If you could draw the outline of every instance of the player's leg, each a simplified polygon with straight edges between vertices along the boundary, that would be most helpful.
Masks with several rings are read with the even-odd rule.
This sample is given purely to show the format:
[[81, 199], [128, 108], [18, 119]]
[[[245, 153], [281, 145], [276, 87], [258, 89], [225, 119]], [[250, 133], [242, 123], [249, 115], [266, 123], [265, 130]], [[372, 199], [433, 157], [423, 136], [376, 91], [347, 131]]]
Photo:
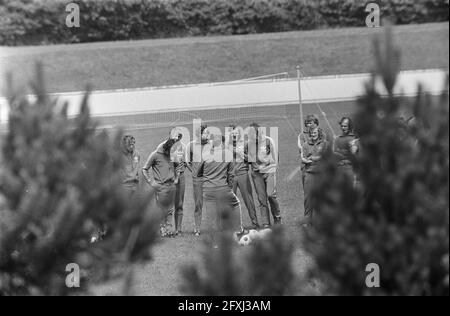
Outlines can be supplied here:
[[[254, 201], [253, 196], [253, 190], [251, 184], [249, 175], [247, 174], [236, 177], [237, 183], [244, 203], [248, 211], [249, 216], [251, 221], [252, 229], [258, 229], [259, 225]], [[233, 192], [236, 193], [237, 190]]]
[[175, 201], [175, 211], [174, 215], [175, 223], [175, 232], [176, 234], [180, 234], [182, 230], [183, 210], [184, 203], [185, 189], [185, 175], [180, 173], [179, 177], [178, 182], [176, 186]]
[[312, 190], [314, 183], [314, 174], [312, 173], [306, 172], [305, 175], [304, 199], [304, 208], [305, 224], [311, 224], [313, 215], [314, 209], [311, 196]]
[[258, 198], [261, 216], [262, 223], [263, 227], [269, 227], [270, 225], [269, 211], [267, 191], [266, 186], [266, 182], [264, 178], [264, 175], [258, 172], [252, 172], [252, 177], [256, 192], [257, 198]]
[[200, 233], [202, 222], [202, 214], [204, 197], [203, 196], [203, 183], [202, 179], [194, 178], [193, 181], [193, 186], [194, 202], [195, 206], [194, 213], [194, 217], [195, 227], [194, 232], [196, 235], [200, 235]]
[[276, 173], [270, 173], [266, 175], [265, 179], [266, 183], [267, 193], [268, 199], [270, 206], [271, 211], [274, 221], [275, 224], [281, 224], [281, 213], [279, 203], [277, 197], [277, 196]]
[[163, 237], [168, 236], [172, 234], [172, 220], [174, 208], [174, 204], [176, 188], [175, 185], [162, 185], [157, 188], [156, 193], [156, 202], [158, 207], [162, 213], [163, 219], [161, 225], [161, 234]]
[[237, 231], [240, 226], [241, 204], [237, 196], [233, 192], [229, 187], [225, 187], [217, 190], [216, 195], [216, 199], [217, 203], [215, 211], [216, 221], [216, 225], [215, 230], [217, 234], [224, 233], [232, 233]]
[[202, 233], [203, 239], [215, 246], [215, 238], [216, 232], [218, 228], [219, 223], [219, 219], [217, 217], [217, 195], [215, 190], [211, 189], [207, 189], [203, 191], [203, 203], [202, 224], [201, 222], [202, 228]]
[[302, 163], [301, 170], [301, 176], [302, 184], [302, 188], [304, 191], [305, 183], [306, 173], [305, 169], [305, 165], [303, 164]]

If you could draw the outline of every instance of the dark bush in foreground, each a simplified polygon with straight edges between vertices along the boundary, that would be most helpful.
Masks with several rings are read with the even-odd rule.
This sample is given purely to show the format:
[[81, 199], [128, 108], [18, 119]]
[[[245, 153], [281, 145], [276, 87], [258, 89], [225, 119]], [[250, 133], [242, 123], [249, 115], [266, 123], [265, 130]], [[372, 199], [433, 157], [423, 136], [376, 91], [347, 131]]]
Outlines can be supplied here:
[[293, 271], [292, 258], [294, 248], [285, 231], [281, 229], [276, 229], [267, 240], [257, 242], [249, 248], [239, 247], [230, 236], [222, 235], [219, 240], [218, 249], [213, 249], [210, 244], [205, 245], [202, 264], [197, 266], [193, 265], [185, 267], [182, 272], [184, 281], [182, 290], [188, 295], [213, 296], [269, 296], [288, 295], [293, 293], [295, 281], [295, 275]]
[[[352, 182], [339, 172], [332, 156], [328, 157], [325, 162], [326, 171], [321, 182], [316, 186], [315, 197], [318, 207], [313, 230], [309, 233], [304, 245], [315, 259], [316, 266], [311, 274], [322, 279], [329, 293], [344, 295], [449, 295], [449, 121], [448, 82], [443, 83], [447, 91], [438, 100], [422, 93], [420, 87], [412, 109], [407, 109], [413, 117], [409, 122], [402, 118], [406, 105], [403, 99], [396, 98], [392, 93], [399, 68], [399, 53], [392, 45], [391, 38], [387, 37], [384, 51], [378, 41], [375, 47], [377, 66], [374, 78], [381, 79], [390, 96], [382, 99], [373, 82], [366, 86], [366, 95], [360, 100], [355, 119], [361, 144], [361, 151], [356, 160], [360, 183], [354, 188]], [[381, 288], [366, 288], [366, 265], [376, 263], [380, 268]]]
[[[113, 137], [97, 129], [89, 114], [87, 93], [81, 107], [81, 112], [75, 119], [69, 119], [66, 114], [67, 108], [46, 96], [41, 70], [34, 81], [33, 90], [37, 97], [32, 103], [21, 93], [17, 93], [11, 85], [7, 88], [9, 104], [11, 109], [6, 135], [1, 134], [0, 171], [0, 295], [58, 295], [73, 294], [77, 291], [88, 292], [91, 281], [101, 281], [116, 276], [121, 276], [125, 265], [129, 266], [133, 263], [150, 259], [149, 247], [154, 243], [158, 232], [158, 218], [147, 211], [151, 196], [137, 193], [130, 199], [127, 192], [122, 190], [120, 171], [123, 163], [120, 149], [116, 146], [122, 136]], [[80, 288], [66, 288], [66, 278], [72, 270], [66, 272], [66, 266], [71, 263], [77, 263], [81, 270]], [[109, 229], [103, 241], [91, 244], [91, 236], [106, 223]]]

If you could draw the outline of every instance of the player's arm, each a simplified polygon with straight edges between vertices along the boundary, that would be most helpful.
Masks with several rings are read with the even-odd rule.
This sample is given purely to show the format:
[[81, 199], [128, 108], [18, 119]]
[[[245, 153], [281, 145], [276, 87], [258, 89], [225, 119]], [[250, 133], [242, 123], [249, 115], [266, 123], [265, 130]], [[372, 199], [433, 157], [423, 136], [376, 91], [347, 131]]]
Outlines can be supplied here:
[[232, 188], [233, 188], [234, 176], [234, 163], [230, 162], [229, 162], [227, 166], [227, 182], [229, 187]]
[[276, 163], [277, 167], [278, 167], [279, 162], [279, 158], [278, 151], [276, 147], [273, 139], [269, 138], [270, 154], [270, 159]]
[[345, 156], [337, 145], [338, 141], [337, 142], [337, 137], [336, 137], [333, 143], [332, 148], [334, 155], [339, 159], [343, 159], [347, 158]]
[[185, 152], [186, 157], [185, 158], [186, 163], [186, 167], [192, 174], [193, 169], [192, 169], [193, 151], [192, 146], [192, 142], [187, 144]]
[[147, 183], [151, 184], [151, 183], [153, 179], [151, 173], [150, 169], [154, 166], [156, 159], [155, 161], [156, 152], [154, 152], [150, 154], [144, 166], [143, 167], [142, 172], [143, 176]]
[[205, 162], [203, 161], [202, 161], [199, 166], [198, 171], [197, 169], [197, 174], [193, 176], [196, 176], [198, 178], [202, 178], [203, 176], [204, 170], [204, 166]]
[[353, 155], [356, 155], [359, 151], [359, 140], [360, 139], [356, 138], [350, 142], [350, 150]]
[[303, 143], [302, 139], [302, 133], [298, 135], [297, 143], [300, 153], [302, 150]]
[[298, 147], [300, 155], [300, 158], [303, 163], [305, 163], [306, 158], [305, 160], [304, 154], [303, 145], [305, 141], [304, 139], [304, 135], [302, 132], [298, 137]]
[[136, 170], [136, 177], [139, 183], [141, 182], [141, 178], [139, 170], [140, 172], [141, 168], [141, 158], [140, 153], [136, 151], [137, 161], [138, 159]]

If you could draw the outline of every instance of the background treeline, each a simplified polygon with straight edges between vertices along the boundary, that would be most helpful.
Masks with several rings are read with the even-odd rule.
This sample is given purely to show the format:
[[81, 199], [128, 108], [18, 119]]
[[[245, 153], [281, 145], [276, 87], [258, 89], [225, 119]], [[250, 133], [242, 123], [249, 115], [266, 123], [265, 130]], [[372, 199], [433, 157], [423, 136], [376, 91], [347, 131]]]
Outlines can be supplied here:
[[[72, 0], [0, 0], [0, 45], [24, 45], [58, 43], [67, 43], [190, 36], [243, 34], [300, 30], [336, 27], [363, 26], [367, 15], [365, 11], [368, 2], [377, 2], [381, 5], [382, 17], [389, 17], [397, 24], [421, 23], [445, 21], [449, 21], [449, 0], [386, 0], [382, 1], [338, 0]], [[71, 2], [78, 3], [80, 7], [80, 28], [68, 28], [65, 24], [67, 14], [66, 5]]]

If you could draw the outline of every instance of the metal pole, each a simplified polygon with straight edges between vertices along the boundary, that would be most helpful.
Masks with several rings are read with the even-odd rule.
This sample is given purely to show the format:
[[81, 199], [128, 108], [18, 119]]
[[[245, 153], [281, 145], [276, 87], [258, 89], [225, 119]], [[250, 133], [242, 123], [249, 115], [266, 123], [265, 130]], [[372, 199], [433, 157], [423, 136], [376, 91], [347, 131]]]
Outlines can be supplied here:
[[304, 125], [303, 111], [302, 102], [302, 97], [301, 82], [301, 78], [300, 65], [297, 65], [296, 69], [297, 69], [298, 90], [299, 100], [300, 119], [300, 133], [304, 132], [303, 131]]

